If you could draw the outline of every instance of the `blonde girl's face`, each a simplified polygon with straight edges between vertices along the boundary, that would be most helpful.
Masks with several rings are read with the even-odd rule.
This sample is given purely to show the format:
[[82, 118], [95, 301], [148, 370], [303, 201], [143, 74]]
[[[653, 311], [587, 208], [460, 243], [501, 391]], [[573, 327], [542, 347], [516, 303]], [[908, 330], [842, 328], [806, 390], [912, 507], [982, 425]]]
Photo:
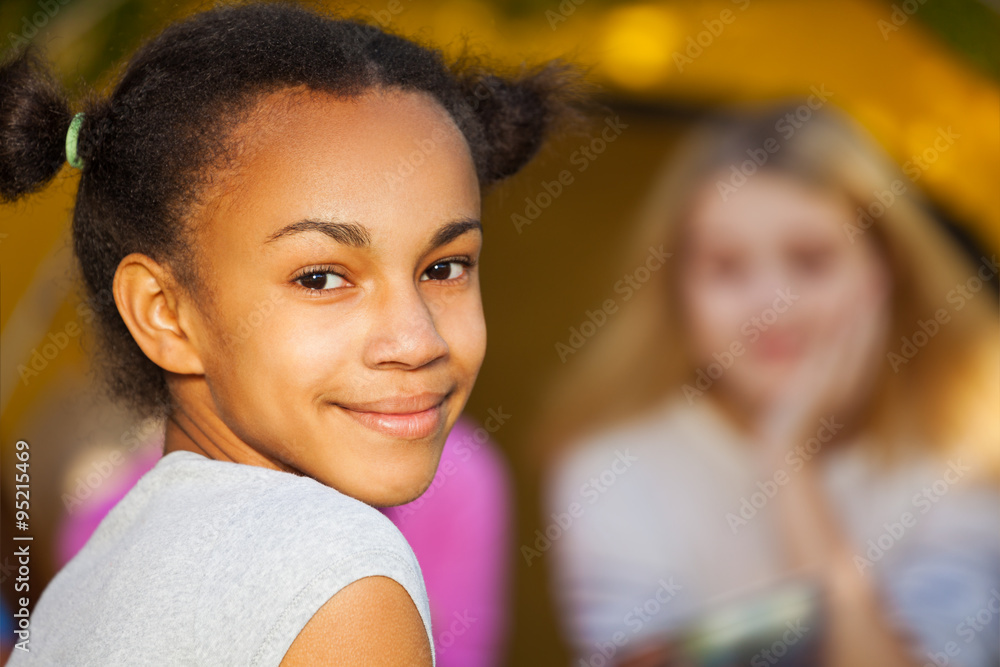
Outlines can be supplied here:
[[852, 237], [844, 230], [855, 222], [852, 208], [843, 200], [807, 187], [792, 179], [772, 172], [759, 172], [723, 200], [712, 179], [696, 194], [684, 232], [680, 292], [684, 316], [697, 366], [711, 379], [712, 391], [720, 390], [746, 408], [757, 409], [775, 397], [796, 367], [808, 357], [819, 353], [838, 323], [846, 321], [863, 296], [886, 299], [890, 282], [888, 271], [869, 232]]
[[239, 175], [227, 181], [221, 199], [198, 233], [198, 261], [204, 275], [203, 340], [205, 375], [218, 416], [233, 434], [259, 452], [344, 493], [374, 505], [397, 505], [421, 495], [432, 479], [447, 435], [466, 403], [485, 355], [486, 336], [477, 265], [482, 247], [479, 187], [468, 144], [446, 111], [426, 94], [380, 90], [349, 100], [318, 93], [292, 98], [276, 95], [265, 122], [250, 128]]

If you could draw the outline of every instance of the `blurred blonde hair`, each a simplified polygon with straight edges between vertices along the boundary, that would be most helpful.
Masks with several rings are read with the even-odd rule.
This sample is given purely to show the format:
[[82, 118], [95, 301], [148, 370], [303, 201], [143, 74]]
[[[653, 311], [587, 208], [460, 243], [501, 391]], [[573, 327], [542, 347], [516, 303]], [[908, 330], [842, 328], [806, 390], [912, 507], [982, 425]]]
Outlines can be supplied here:
[[[975, 465], [973, 470], [994, 482], [1000, 479], [1000, 417], [1000, 325], [989, 287], [957, 309], [948, 299], [950, 292], [976, 275], [979, 268], [931, 217], [914, 184], [861, 127], [842, 112], [823, 107], [784, 140], [776, 136], [776, 123], [799, 105], [792, 104], [741, 114], [736, 120], [707, 122], [690, 134], [660, 169], [639, 214], [623, 263], [626, 271], [641, 265], [652, 245], [676, 253], [573, 358], [568, 369], [550, 383], [533, 438], [550, 463], [568, 446], [596, 430], [638, 416], [687, 383], [693, 383], [696, 369], [676, 303], [679, 283], [677, 253], [681, 233], [690, 210], [692, 195], [714, 178], [728, 178], [733, 167], [751, 159], [747, 149], [760, 149], [773, 136], [780, 146], [760, 168], [848, 198], [855, 213], [855, 222], [844, 231], [855, 238], [869, 236], [878, 244], [893, 276], [892, 314], [883, 365], [859, 427], [874, 438], [878, 458], [888, 465], [920, 447], [944, 458], [959, 456]], [[903, 337], [910, 338], [943, 307], [951, 316], [916, 354], [892, 370], [888, 352], [900, 353]], [[859, 209], [878, 211], [876, 194], [889, 190], [897, 180], [907, 188], [879, 216], [860, 224]]]

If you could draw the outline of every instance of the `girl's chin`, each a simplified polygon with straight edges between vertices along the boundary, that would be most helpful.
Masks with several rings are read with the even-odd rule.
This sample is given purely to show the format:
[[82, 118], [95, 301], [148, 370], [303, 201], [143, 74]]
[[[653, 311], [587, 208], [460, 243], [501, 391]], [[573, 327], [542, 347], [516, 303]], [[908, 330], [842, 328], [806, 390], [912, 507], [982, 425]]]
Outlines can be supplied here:
[[416, 484], [409, 488], [402, 488], [371, 490], [356, 498], [375, 507], [392, 507], [407, 504], [419, 498], [426, 490], [430, 484]]
[[730, 398], [740, 402], [752, 410], [759, 410], [769, 407], [783, 396], [787, 384], [791, 375], [792, 368], [779, 368], [771, 366], [764, 366], [748, 374], [747, 378], [742, 378], [731, 383], [730, 390], [726, 392]]
[[407, 462], [391, 461], [365, 475], [365, 483], [343, 488], [334, 487], [342, 492], [370, 505], [378, 507], [387, 507], [401, 505], [411, 502], [421, 496], [431, 486], [437, 469], [437, 458], [421, 457], [420, 460], [411, 460]]

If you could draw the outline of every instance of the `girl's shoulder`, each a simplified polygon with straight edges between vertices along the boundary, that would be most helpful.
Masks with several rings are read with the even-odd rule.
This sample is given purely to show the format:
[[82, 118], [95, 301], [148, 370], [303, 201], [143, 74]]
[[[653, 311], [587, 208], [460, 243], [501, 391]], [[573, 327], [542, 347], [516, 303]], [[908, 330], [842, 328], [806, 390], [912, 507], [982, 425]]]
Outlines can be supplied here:
[[51, 629], [73, 624], [75, 636], [57, 640], [55, 633], [42, 633], [46, 643], [65, 644], [93, 658], [95, 664], [108, 664], [107, 646], [93, 640], [101, 626], [119, 627], [125, 635], [143, 639], [123, 649], [130, 655], [176, 665], [195, 657], [200, 664], [277, 665], [305, 624], [331, 597], [353, 582], [368, 576], [390, 577], [406, 589], [421, 615], [430, 638], [430, 606], [417, 560], [402, 534], [380, 511], [307, 477], [230, 462], [216, 461], [182, 450], [164, 456], [104, 519], [91, 539], [46, 590], [40, 622]]
[[109, 524], [104, 532], [112, 534], [123, 529], [135, 530], [139, 517], [144, 528], [173, 531], [195, 543], [219, 545], [225, 541], [244, 542], [246, 546], [269, 547], [277, 534], [287, 547], [294, 541], [326, 546], [327, 550], [339, 547], [362, 548], [405, 549], [406, 544], [390, 522], [375, 508], [308, 477], [250, 465], [214, 460], [188, 451], [175, 451], [161, 458], [109, 515]]
[[150, 480], [145, 493], [160, 495], [145, 514], [151, 525], [176, 534], [178, 540], [188, 543], [188, 551], [224, 568], [226, 561], [239, 559], [248, 572], [253, 569], [257, 575], [276, 578], [313, 575], [332, 566], [364, 576], [381, 566], [409, 589], [421, 581], [419, 565], [407, 541], [393, 523], [375, 508], [309, 477], [254, 466], [213, 460], [188, 452], [174, 452], [163, 458], [161, 475]]

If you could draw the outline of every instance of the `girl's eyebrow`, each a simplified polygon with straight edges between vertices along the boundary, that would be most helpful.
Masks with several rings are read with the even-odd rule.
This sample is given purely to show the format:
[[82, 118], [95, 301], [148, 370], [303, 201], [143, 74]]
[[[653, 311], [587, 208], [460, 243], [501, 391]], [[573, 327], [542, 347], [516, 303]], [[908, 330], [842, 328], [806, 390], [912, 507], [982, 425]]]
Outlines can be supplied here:
[[[329, 220], [316, 220], [306, 219], [287, 225], [272, 234], [265, 240], [265, 245], [284, 237], [306, 232], [321, 232], [339, 243], [356, 248], [369, 248], [371, 243], [371, 237], [368, 229], [358, 223]], [[472, 230], [479, 230], [482, 234], [482, 226], [480, 220], [468, 217], [463, 217], [445, 224], [438, 229], [424, 251], [429, 252]]]
[[342, 244], [357, 248], [366, 248], [370, 246], [370, 235], [367, 228], [357, 223], [344, 222], [329, 220], [317, 220], [305, 219], [285, 226], [269, 236], [264, 243], [268, 244], [281, 238], [305, 232], [317, 231], [322, 233]]
[[449, 222], [439, 228], [425, 249], [424, 254], [429, 252], [472, 230], [478, 230], [482, 235], [483, 229], [480, 220], [474, 218], [464, 217], [457, 220]]

